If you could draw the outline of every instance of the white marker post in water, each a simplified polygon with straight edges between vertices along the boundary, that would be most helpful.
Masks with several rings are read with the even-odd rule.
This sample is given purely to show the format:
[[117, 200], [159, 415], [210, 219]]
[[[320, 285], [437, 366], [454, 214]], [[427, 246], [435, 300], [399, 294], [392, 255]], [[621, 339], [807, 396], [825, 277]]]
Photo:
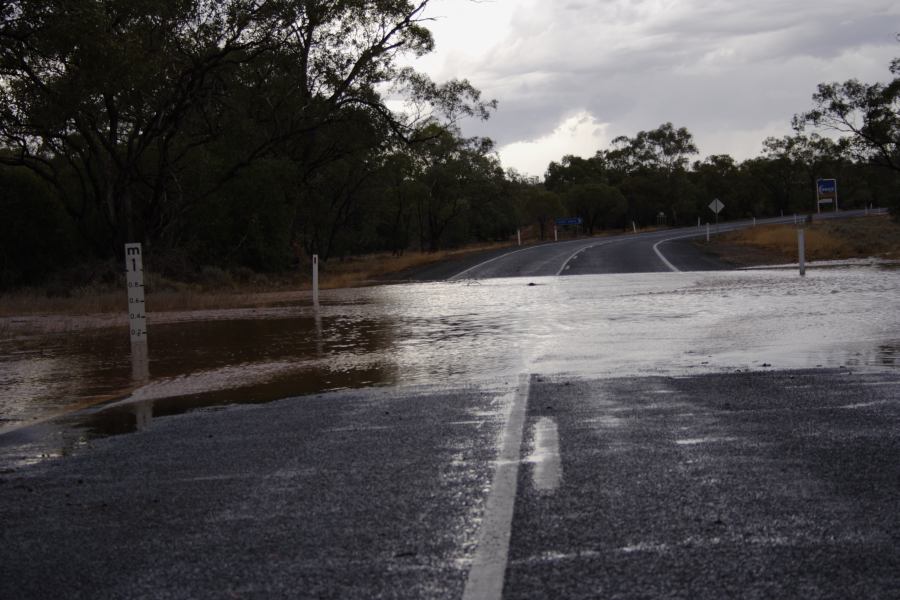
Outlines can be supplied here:
[[312, 284], [313, 288], [312, 292], [313, 296], [313, 302], [316, 307], [318, 307], [319, 301], [319, 288], [318, 267], [319, 269], [318, 260], [318, 255], [313, 255], [312, 260]]
[[142, 246], [138, 243], [125, 244], [126, 278], [128, 297], [128, 308], [130, 332], [131, 345], [147, 342], [146, 310], [142, 257]]
[[798, 245], [799, 263], [799, 267], [800, 277], [805, 276], [805, 231], [801, 226], [798, 230]]

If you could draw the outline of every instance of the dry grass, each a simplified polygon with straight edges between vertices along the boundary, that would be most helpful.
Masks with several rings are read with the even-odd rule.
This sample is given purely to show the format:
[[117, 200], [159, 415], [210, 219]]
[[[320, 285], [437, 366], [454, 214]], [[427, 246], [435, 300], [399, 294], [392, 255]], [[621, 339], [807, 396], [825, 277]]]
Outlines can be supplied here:
[[124, 303], [125, 292], [114, 294], [110, 292], [90, 291], [74, 294], [70, 297], [47, 297], [46, 293], [40, 290], [25, 289], [17, 291], [0, 296], [0, 316], [5, 317], [9, 316], [43, 314], [88, 314], [110, 312], [117, 305], [120, 311]]
[[400, 257], [385, 253], [346, 258], [342, 261], [333, 261], [327, 265], [327, 269], [320, 275], [320, 283], [323, 288], [335, 288], [356, 287], [380, 282], [390, 275], [401, 272], [477, 252], [508, 247], [510, 243], [494, 243], [468, 246], [462, 249], [448, 250], [431, 253], [406, 253]]
[[[259, 275], [239, 282], [221, 270], [213, 269], [206, 283], [188, 284], [170, 281], [153, 274], [147, 274], [148, 309], [154, 312], [184, 311], [241, 308], [261, 308], [303, 300], [309, 297], [311, 286], [311, 272], [287, 273], [274, 276]], [[126, 304], [124, 281], [122, 287], [96, 286], [71, 290], [66, 296], [49, 296], [45, 289], [25, 289], [0, 295], [0, 317], [47, 315], [76, 315], [113, 314], [123, 312]], [[471, 253], [503, 247], [509, 244], [497, 243], [431, 253], [407, 253], [402, 256], [376, 254], [331, 261], [320, 271], [320, 285], [322, 289], [357, 287], [374, 284], [384, 280], [391, 274]]]
[[[124, 283], [121, 289], [115, 289], [105, 286], [88, 287], [74, 290], [67, 296], [50, 296], [42, 289], [25, 289], [0, 295], [0, 317], [35, 315], [82, 315], [124, 313], [127, 299]], [[198, 284], [174, 284], [167, 282], [154, 288], [152, 281], [159, 278], [149, 275], [148, 280], [148, 307], [155, 312], [270, 306], [276, 302], [265, 302], [266, 292], [272, 293], [272, 285], [259, 286], [234, 284], [226, 288], [212, 288]], [[292, 278], [299, 282], [299, 275]]]
[[[806, 228], [805, 238], [807, 260], [814, 261], [873, 257], [895, 260], [900, 259], [900, 225], [886, 216], [872, 216], [845, 220], [816, 222]], [[718, 237], [709, 245], [709, 250], [724, 260], [739, 265], [772, 264], [797, 262], [797, 228], [791, 224], [759, 227], [728, 233]]]

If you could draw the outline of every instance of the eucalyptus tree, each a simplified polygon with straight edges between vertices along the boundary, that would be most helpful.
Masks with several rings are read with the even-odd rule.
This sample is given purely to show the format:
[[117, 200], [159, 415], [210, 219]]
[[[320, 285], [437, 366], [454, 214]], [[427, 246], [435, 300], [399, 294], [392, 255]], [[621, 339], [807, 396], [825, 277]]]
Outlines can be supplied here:
[[627, 210], [627, 202], [621, 191], [617, 188], [604, 183], [579, 183], [569, 187], [564, 194], [565, 200], [571, 214], [582, 217], [584, 228], [588, 235], [593, 235], [596, 230], [615, 227], [623, 227]]
[[600, 183], [606, 182], [608, 177], [606, 161], [603, 152], [598, 152], [593, 157], [585, 158], [572, 155], [566, 155], [558, 163], [554, 161], [550, 163], [546, 171], [544, 180], [546, 188], [551, 191], [560, 192], [564, 190], [569, 186], [577, 184]]
[[[431, 123], [420, 132], [420, 137], [425, 141], [411, 148], [414, 168], [414, 178], [420, 183], [416, 197], [416, 219], [418, 227], [420, 250], [434, 252], [447, 245], [449, 234], [476, 211], [499, 199], [501, 182], [505, 181], [504, 172], [493, 150], [493, 142], [487, 138], [463, 138], [456, 128]], [[460, 232], [459, 241], [467, 241], [468, 232]], [[509, 214], [510, 226], [514, 229], [514, 215]]]
[[684, 127], [676, 128], [668, 122], [651, 131], [641, 131], [633, 137], [619, 136], [612, 141], [613, 147], [604, 154], [611, 171], [620, 174], [621, 181], [620, 186], [628, 200], [631, 219], [649, 223], [657, 212], [664, 211], [670, 214], [673, 222], [678, 222], [688, 191], [689, 183], [686, 176], [690, 156], [698, 152], [691, 133]]
[[[890, 178], [895, 180], [900, 172], [900, 57], [891, 61], [890, 72], [894, 79], [885, 83], [867, 83], [854, 79], [843, 82], [821, 83], [813, 97], [814, 109], [794, 116], [794, 124], [798, 131], [809, 125], [826, 129], [842, 135], [846, 148], [858, 162], [888, 169], [893, 174]], [[889, 203], [896, 218], [900, 218], [900, 199], [895, 195], [889, 195]], [[873, 201], [878, 194], [873, 191]], [[873, 175], [872, 179], [882, 179]]]
[[606, 153], [606, 158], [612, 167], [627, 173], [646, 171], [659, 171], [669, 176], [678, 171], [683, 171], [687, 168], [690, 156], [698, 153], [692, 134], [684, 127], [676, 128], [668, 121], [652, 131], [639, 131], [634, 137], [620, 136], [612, 140], [613, 148]]
[[821, 83], [813, 97], [816, 106], [810, 111], [794, 116], [795, 127], [799, 129], [808, 124], [828, 129], [846, 135], [858, 157], [900, 172], [900, 58], [891, 61], [890, 71], [894, 78], [890, 82], [869, 84], [853, 79], [840, 83]]
[[519, 220], [519, 225], [537, 224], [538, 228], [538, 234], [541, 241], [546, 240], [555, 218], [565, 216], [565, 210], [559, 193], [549, 190], [546, 180], [543, 182], [537, 177], [520, 174], [513, 169], [508, 169], [507, 175], [517, 207]]
[[[490, 107], [465, 80], [439, 85], [399, 64], [398, 57], [423, 55], [434, 47], [422, 13], [428, 0], [64, 0], [39, 1], [11, 0], [0, 6], [0, 143], [4, 148], [0, 162], [27, 167], [54, 187], [68, 211], [79, 221], [101, 223], [101, 228], [92, 230], [99, 251], [112, 252], [128, 239], [172, 242], [192, 203], [215, 194], [259, 159], [281, 155], [297, 163], [301, 182], [314, 178], [316, 170], [354, 150], [346, 150], [326, 128], [364, 115], [395, 135], [408, 138], [439, 110], [448, 115], [485, 115]], [[411, 111], [403, 115], [388, 110], [385, 93], [390, 87], [410, 100]]]

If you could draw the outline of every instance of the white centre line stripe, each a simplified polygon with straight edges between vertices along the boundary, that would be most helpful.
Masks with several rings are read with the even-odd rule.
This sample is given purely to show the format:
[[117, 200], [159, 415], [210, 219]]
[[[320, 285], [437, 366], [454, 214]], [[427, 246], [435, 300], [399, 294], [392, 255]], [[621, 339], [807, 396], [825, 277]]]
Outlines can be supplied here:
[[498, 600], [502, 597], [516, 493], [522, 442], [529, 390], [530, 376], [522, 373], [517, 389], [513, 393], [509, 413], [502, 435], [501, 447], [484, 513], [478, 546], [466, 583], [463, 600]]

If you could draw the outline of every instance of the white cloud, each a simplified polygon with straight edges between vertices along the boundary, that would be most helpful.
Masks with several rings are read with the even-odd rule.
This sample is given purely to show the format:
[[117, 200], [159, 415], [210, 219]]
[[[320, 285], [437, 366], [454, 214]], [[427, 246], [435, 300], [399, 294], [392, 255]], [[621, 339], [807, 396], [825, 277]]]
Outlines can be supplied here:
[[599, 149], [609, 143], [606, 133], [609, 124], [600, 123], [589, 113], [582, 111], [562, 121], [550, 134], [533, 140], [513, 142], [498, 149], [498, 153], [504, 166], [514, 168], [525, 175], [543, 176], [550, 161], [557, 161], [563, 156], [569, 154], [584, 157], [592, 156]]

